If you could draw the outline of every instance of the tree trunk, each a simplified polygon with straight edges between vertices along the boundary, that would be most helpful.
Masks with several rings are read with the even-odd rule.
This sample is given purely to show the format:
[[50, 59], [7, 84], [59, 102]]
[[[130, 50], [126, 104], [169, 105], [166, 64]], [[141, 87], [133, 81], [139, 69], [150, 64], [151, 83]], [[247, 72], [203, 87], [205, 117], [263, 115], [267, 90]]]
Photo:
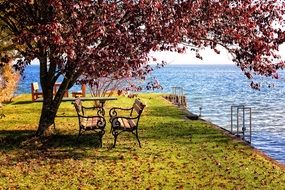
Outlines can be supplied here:
[[36, 136], [39, 137], [44, 137], [50, 126], [54, 125], [56, 115], [61, 102], [66, 90], [73, 86], [76, 80], [80, 75], [75, 73], [75, 67], [71, 67], [66, 74], [57, 91], [55, 95], [53, 90], [55, 83], [59, 76], [56, 72], [56, 65], [51, 59], [49, 65], [47, 63], [48, 57], [46, 51], [43, 49], [42, 55], [39, 60], [40, 60], [40, 80], [42, 88], [43, 94], [43, 101], [41, 115], [39, 122], [38, 131], [37, 129]]
[[56, 104], [55, 100], [53, 100], [53, 92], [54, 91], [50, 90], [44, 94], [44, 98], [42, 106], [41, 117], [40, 117], [38, 129], [35, 136], [42, 137], [46, 135], [46, 132], [49, 128], [51, 126], [54, 124], [55, 119], [59, 105], [60, 105], [60, 101], [59, 100]]
[[50, 83], [45, 85], [46, 90], [43, 90], [43, 102], [41, 115], [39, 123], [39, 126], [36, 135], [40, 137], [44, 136], [46, 135], [46, 131], [48, 130], [50, 126], [54, 125], [55, 119], [57, 112], [65, 93], [68, 88], [69, 85], [73, 86], [73, 83], [69, 81], [71, 80], [69, 79], [64, 79], [62, 82], [55, 95], [54, 94], [53, 89], [54, 83]]
[[54, 125], [56, 115], [60, 105], [65, 93], [68, 88], [69, 84], [71, 86], [75, 83], [70, 82], [69, 79], [64, 79], [55, 95], [53, 93], [53, 83], [48, 85], [45, 85], [46, 90], [45, 88], [43, 95], [43, 101], [41, 115], [37, 132], [36, 131], [36, 136], [41, 137], [47, 136], [46, 135], [49, 128], [49, 127]]

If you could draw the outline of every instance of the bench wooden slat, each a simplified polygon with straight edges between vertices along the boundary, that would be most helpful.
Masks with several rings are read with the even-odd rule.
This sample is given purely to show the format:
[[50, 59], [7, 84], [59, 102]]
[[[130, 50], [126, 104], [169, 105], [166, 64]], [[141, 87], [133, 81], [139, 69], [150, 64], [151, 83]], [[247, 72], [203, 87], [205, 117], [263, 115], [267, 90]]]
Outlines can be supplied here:
[[135, 120], [123, 118], [119, 118], [118, 120], [120, 123], [121, 127], [130, 129], [135, 127], [136, 125], [134, 121]]
[[90, 118], [81, 118], [82, 127], [83, 125], [85, 129], [86, 130], [92, 130], [98, 128], [97, 125], [100, 120], [100, 118], [94, 117]]
[[139, 106], [136, 104], [133, 106], [134, 111], [138, 114], [139, 114], [141, 110]]
[[143, 110], [145, 105], [140, 102], [140, 101], [136, 99], [133, 105], [133, 110], [138, 114], [140, 114]]

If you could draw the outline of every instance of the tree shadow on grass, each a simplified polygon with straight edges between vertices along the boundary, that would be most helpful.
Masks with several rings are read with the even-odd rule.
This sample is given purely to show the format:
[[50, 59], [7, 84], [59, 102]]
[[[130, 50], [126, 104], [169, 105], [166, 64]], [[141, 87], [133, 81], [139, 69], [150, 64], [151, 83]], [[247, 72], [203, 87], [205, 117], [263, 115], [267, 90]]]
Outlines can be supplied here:
[[19, 105], [28, 104], [35, 103], [30, 100], [25, 100], [27, 101], [20, 101], [12, 102], [9, 104], [15, 105]]
[[[100, 147], [99, 134], [93, 133], [89, 133], [81, 135], [78, 144], [76, 140], [77, 134], [72, 134], [62, 135], [60, 134], [52, 135], [44, 145], [39, 141], [33, 140], [35, 131], [29, 130], [16, 130], [10, 131], [6, 130], [4, 131], [0, 131], [0, 150], [3, 154], [13, 154], [15, 162], [22, 161], [28, 161], [32, 159], [37, 159], [41, 160], [50, 159], [55, 162], [67, 159], [79, 160], [88, 158], [96, 160], [114, 160], [121, 159], [120, 157], [104, 155], [105, 154], [95, 154], [94, 152], [99, 151], [103, 152], [107, 150]], [[0, 158], [0, 165], [3, 161]], [[104, 139], [103, 141], [103, 147], [104, 145]]]
[[[78, 142], [76, 140], [77, 138], [77, 134], [56, 134], [52, 135], [43, 141], [41, 141], [43, 149], [44, 148], [55, 148], [59, 147], [61, 148], [68, 147], [66, 148], [79, 147], [87, 147], [98, 148], [100, 145], [99, 137], [100, 138], [99, 134], [95, 133], [87, 133], [81, 135]], [[32, 146], [33, 138], [35, 138], [35, 131], [31, 130], [0, 130], [0, 150], [3, 149], [7, 150], [11, 149], [24, 148], [37, 148], [34, 146]]]
[[53, 135], [50, 137], [45, 145], [46, 148], [71, 148], [75, 147], [78, 148], [100, 148], [100, 134], [96, 133], [85, 133], [80, 136], [78, 142], [77, 139], [77, 134], [59, 134]]
[[20, 146], [22, 142], [33, 137], [35, 133], [35, 131], [31, 130], [0, 130], [0, 150], [8, 150], [13, 149]]

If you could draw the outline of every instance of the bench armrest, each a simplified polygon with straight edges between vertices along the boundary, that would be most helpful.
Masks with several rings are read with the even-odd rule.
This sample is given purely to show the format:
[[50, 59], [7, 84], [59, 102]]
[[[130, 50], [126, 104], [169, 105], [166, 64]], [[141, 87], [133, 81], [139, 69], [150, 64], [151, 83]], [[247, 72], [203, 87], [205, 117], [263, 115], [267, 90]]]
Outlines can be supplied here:
[[114, 117], [118, 115], [118, 113], [116, 112], [121, 111], [130, 111], [134, 108], [126, 108], [114, 107], [110, 109], [109, 114], [110, 117]]

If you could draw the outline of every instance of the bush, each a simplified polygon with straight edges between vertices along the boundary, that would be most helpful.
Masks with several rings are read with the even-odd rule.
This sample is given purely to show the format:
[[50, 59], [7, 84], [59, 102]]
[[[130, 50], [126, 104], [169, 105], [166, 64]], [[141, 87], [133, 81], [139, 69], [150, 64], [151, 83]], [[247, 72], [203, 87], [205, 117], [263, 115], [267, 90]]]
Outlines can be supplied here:
[[20, 78], [20, 74], [15, 71], [12, 66], [12, 59], [7, 62], [8, 63], [2, 62], [0, 64], [0, 104], [3, 102], [10, 102], [11, 100], [14, 96], [14, 94], [17, 88], [18, 83]]

